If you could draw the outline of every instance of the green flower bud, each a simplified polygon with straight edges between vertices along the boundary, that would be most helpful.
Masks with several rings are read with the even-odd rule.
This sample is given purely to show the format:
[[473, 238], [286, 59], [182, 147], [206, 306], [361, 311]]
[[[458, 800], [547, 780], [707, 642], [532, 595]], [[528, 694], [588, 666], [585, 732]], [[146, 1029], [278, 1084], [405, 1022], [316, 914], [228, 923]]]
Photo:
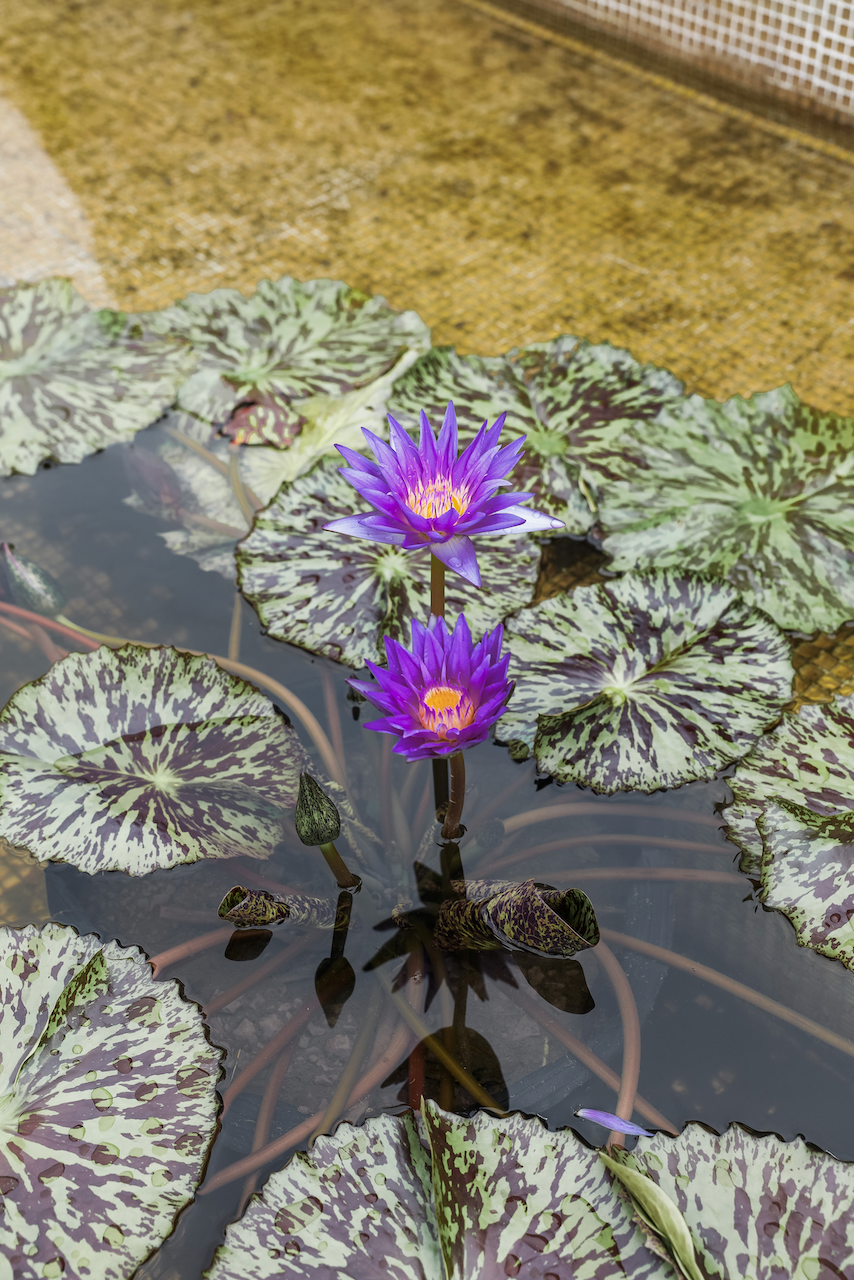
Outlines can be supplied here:
[[295, 824], [298, 836], [303, 843], [310, 846], [320, 846], [331, 843], [339, 836], [341, 827], [340, 818], [337, 808], [333, 802], [323, 791], [316, 781], [307, 773], [301, 773], [300, 778], [300, 785], [295, 814]]

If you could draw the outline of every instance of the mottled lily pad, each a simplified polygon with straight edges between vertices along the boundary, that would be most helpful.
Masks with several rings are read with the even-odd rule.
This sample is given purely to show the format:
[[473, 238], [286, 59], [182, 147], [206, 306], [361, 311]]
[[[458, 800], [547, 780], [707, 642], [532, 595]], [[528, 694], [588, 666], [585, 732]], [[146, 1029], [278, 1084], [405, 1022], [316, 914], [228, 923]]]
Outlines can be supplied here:
[[724, 812], [728, 836], [741, 850], [740, 870], [754, 878], [759, 878], [763, 847], [757, 821], [769, 803], [777, 801], [806, 808], [818, 817], [840, 815], [843, 819], [854, 812], [854, 697], [845, 697], [828, 704], [803, 706], [797, 714], [786, 713], [777, 728], [759, 741], [753, 750], [739, 765], [730, 781], [733, 799]]
[[10, 1277], [124, 1280], [169, 1236], [178, 1215], [190, 1200], [204, 1171], [215, 1129], [221, 1052], [208, 1042], [200, 1008], [182, 998], [177, 982], [155, 983], [146, 956], [138, 949], [79, 935], [71, 927], [49, 924], [42, 928], [0, 929], [0, 964], [3, 969], [0, 1084], [0, 1190], [4, 1209], [0, 1222], [0, 1251]]
[[854, 1275], [854, 1167], [810, 1146], [800, 1137], [787, 1144], [774, 1134], [758, 1135], [739, 1125], [731, 1125], [721, 1137], [699, 1123], [690, 1123], [677, 1139], [662, 1134], [640, 1139], [632, 1154], [611, 1151], [622, 1163], [647, 1175], [674, 1204], [690, 1230], [700, 1277], [749, 1277], [753, 1280], [776, 1280], [783, 1276], [817, 1280]]
[[668, 404], [682, 395], [683, 385], [666, 371], [636, 362], [629, 353], [607, 343], [595, 345], [565, 334], [550, 342], [515, 348], [504, 357], [459, 356], [452, 347], [435, 348], [416, 362], [396, 384], [388, 403], [389, 412], [408, 427], [414, 426], [423, 408], [432, 422], [440, 422], [448, 401], [454, 401], [462, 440], [466, 444], [487, 417], [490, 421], [507, 411], [506, 436], [527, 435], [526, 453], [511, 477], [515, 488], [535, 494], [532, 506], [565, 521], [567, 534], [584, 535], [593, 523], [593, 487], [579, 487], [578, 448], [601, 449], [630, 422], [649, 422]]
[[786, 638], [764, 614], [743, 602], [730, 584], [660, 571], [627, 575], [618, 580], [550, 598], [508, 620], [504, 638], [511, 655], [509, 674], [517, 683], [507, 711], [496, 726], [496, 740], [510, 744], [518, 759], [533, 751], [539, 768], [563, 782], [574, 781], [603, 793], [634, 789], [648, 792], [708, 777], [747, 753], [779, 715], [791, 692], [793, 672]]
[[146, 427], [173, 402], [177, 388], [194, 366], [195, 358], [186, 341], [151, 331], [144, 320], [106, 309], [92, 310], [65, 279], [51, 279], [0, 290], [0, 474], [33, 474], [47, 458], [71, 464]]
[[550, 1275], [588, 1277], [598, 1280], [676, 1280], [671, 1266], [651, 1251], [599, 1156], [571, 1131], [551, 1133], [542, 1122], [513, 1115], [498, 1120], [485, 1112], [461, 1119], [426, 1101], [421, 1119], [411, 1114], [370, 1118], [361, 1129], [342, 1123], [333, 1136], [318, 1138], [310, 1156], [297, 1154], [283, 1170], [273, 1174], [240, 1221], [231, 1225], [207, 1275], [210, 1280], [265, 1280], [338, 1275], [367, 1280], [380, 1273], [392, 1280], [479, 1280], [508, 1275], [527, 1280]]
[[[428, 549], [414, 552], [323, 531], [328, 521], [369, 509], [330, 461], [281, 491], [271, 505], [257, 517], [252, 533], [237, 547], [238, 583], [270, 635], [358, 668], [368, 660], [385, 662], [383, 635], [408, 644], [411, 618], [426, 619], [430, 608], [430, 558]], [[532, 598], [539, 564], [539, 547], [527, 535], [485, 537], [477, 544], [484, 589], [477, 589], [456, 574], [446, 582], [446, 610], [451, 618], [464, 611], [473, 635], [482, 635]]]
[[311, 280], [303, 284], [286, 276], [277, 282], [263, 280], [249, 299], [234, 289], [218, 289], [208, 294], [192, 294], [166, 310], [146, 317], [157, 332], [188, 340], [199, 360], [196, 370], [180, 389], [178, 407], [205, 439], [214, 425], [227, 428], [236, 442], [290, 447], [305, 429], [325, 418], [342, 397], [365, 391], [388, 374], [400, 375], [429, 345], [429, 331], [414, 312], [395, 313], [381, 297], [370, 297], [335, 280]]
[[834, 630], [854, 614], [854, 420], [804, 406], [789, 385], [745, 400], [736, 396], [723, 405], [694, 396], [663, 410], [655, 421], [631, 425], [618, 438], [605, 465], [593, 446], [581, 461], [599, 477], [599, 522], [616, 571], [652, 566], [705, 573], [729, 580], [746, 600], [762, 608], [782, 627], [805, 631]]
[[0, 836], [14, 845], [25, 847], [41, 861], [68, 862], [88, 873], [119, 869], [134, 875], [206, 857], [268, 856], [281, 838], [282, 814], [295, 803], [305, 756], [295, 732], [273, 703], [249, 684], [223, 671], [213, 660], [169, 649], [128, 645], [115, 651], [105, 648], [60, 660], [45, 676], [18, 691], [0, 714]]

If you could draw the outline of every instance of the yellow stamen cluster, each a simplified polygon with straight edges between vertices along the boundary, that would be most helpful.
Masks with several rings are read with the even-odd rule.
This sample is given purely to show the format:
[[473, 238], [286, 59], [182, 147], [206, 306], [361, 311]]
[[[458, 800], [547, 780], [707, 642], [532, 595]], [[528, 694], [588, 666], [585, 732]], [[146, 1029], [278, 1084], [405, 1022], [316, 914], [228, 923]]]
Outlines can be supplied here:
[[438, 479], [426, 484], [420, 483], [408, 492], [407, 499], [408, 506], [416, 514], [425, 518], [434, 518], [445, 514], [453, 508], [461, 515], [468, 507], [468, 495], [463, 490], [455, 489], [448, 479]]
[[469, 697], [461, 690], [445, 685], [435, 686], [422, 695], [419, 711], [419, 718], [423, 727], [435, 733], [441, 739], [446, 738], [448, 729], [462, 729], [468, 727], [475, 719], [475, 709]]

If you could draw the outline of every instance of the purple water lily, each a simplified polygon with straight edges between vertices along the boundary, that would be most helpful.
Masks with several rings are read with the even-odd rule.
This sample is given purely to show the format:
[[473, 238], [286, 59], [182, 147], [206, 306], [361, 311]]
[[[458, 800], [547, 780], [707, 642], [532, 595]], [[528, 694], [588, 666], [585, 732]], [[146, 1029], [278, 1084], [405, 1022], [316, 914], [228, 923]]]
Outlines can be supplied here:
[[499, 448], [498, 440], [507, 415], [501, 414], [490, 428], [486, 421], [459, 457], [456, 415], [450, 402], [437, 440], [423, 410], [419, 445], [389, 414], [390, 437], [388, 445], [367, 429], [362, 429], [376, 460], [371, 460], [342, 445], [336, 446], [350, 466], [340, 471], [375, 510], [329, 522], [324, 529], [412, 550], [428, 545], [434, 557], [478, 587], [480, 576], [472, 536], [510, 530], [539, 531], [559, 529], [564, 522], [520, 505], [532, 496], [520, 492], [498, 493], [510, 483], [506, 477], [518, 463], [525, 436]]
[[493, 723], [500, 717], [515, 685], [506, 678], [508, 657], [501, 657], [503, 630], [501, 624], [475, 644], [464, 616], [460, 614], [451, 633], [442, 618], [432, 616], [426, 627], [413, 619], [411, 653], [395, 640], [385, 638], [388, 669], [367, 662], [377, 684], [351, 679], [346, 682], [388, 715], [367, 724], [367, 728], [396, 735], [400, 738], [392, 750], [412, 760], [451, 755], [485, 740]]

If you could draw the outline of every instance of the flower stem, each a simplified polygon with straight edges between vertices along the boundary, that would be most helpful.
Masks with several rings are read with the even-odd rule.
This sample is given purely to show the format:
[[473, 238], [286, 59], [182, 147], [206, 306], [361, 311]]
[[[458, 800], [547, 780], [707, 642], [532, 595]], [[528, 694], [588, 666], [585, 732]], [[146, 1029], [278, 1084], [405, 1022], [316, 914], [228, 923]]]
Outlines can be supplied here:
[[333, 842], [329, 842], [319, 846], [321, 851], [334, 875], [339, 888], [346, 889], [356, 889], [360, 887], [361, 881], [359, 877], [350, 872], [337, 850]]
[[448, 809], [450, 796], [447, 757], [433, 757], [432, 763], [434, 798], [436, 821], [444, 823]]
[[431, 554], [431, 613], [437, 617], [444, 617], [445, 611], [445, 564], [435, 556]]
[[444, 839], [456, 839], [461, 834], [459, 827], [465, 796], [465, 765], [463, 751], [456, 751], [450, 757], [450, 768], [451, 778], [450, 799], [447, 812], [441, 834]]

